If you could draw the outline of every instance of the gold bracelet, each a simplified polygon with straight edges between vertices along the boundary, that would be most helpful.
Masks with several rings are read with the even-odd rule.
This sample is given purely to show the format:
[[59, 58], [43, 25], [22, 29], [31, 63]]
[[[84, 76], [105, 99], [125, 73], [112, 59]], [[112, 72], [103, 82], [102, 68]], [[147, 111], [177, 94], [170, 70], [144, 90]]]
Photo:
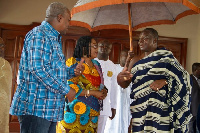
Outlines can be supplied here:
[[165, 83], [167, 86], [168, 83], [165, 79]]
[[90, 92], [91, 91], [87, 90], [87, 97], [91, 96], [90, 95]]
[[90, 90], [86, 90], [85, 93], [85, 97], [88, 98], [90, 96], [89, 91]]
[[85, 98], [87, 98], [87, 90], [85, 90]]

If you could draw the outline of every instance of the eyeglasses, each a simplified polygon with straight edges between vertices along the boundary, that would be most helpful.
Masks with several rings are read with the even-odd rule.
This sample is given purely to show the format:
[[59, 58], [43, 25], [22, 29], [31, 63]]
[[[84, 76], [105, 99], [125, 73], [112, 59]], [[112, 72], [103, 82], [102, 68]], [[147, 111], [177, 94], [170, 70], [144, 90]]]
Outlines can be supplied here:
[[92, 48], [96, 49], [99, 47], [97, 45], [94, 45], [89, 47], [94, 47]]

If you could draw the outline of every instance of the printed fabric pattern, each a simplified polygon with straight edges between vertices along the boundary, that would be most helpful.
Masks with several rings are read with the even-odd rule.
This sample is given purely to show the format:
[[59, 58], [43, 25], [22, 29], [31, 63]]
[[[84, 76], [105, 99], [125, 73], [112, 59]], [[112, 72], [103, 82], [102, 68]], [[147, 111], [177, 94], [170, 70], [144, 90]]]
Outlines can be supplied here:
[[65, 63], [66, 60], [62, 51], [61, 37], [60, 33], [53, 28], [47, 21], [43, 21], [40, 26], [34, 28], [28, 32], [25, 38], [19, 68], [18, 75], [17, 88], [13, 98], [10, 110], [10, 115], [32, 115], [46, 119], [49, 121], [57, 122], [63, 119], [63, 114], [65, 102], [65, 96], [69, 91], [70, 88], [66, 81], [71, 78], [75, 76], [74, 72], [74, 68], [68, 68]]
[[[78, 132], [78, 133], [83, 131], [86, 133], [93, 133], [96, 131], [93, 129], [97, 129], [98, 121], [98, 115], [100, 114], [100, 110], [102, 106], [102, 100], [100, 100], [92, 96], [87, 97], [83, 96], [79, 96], [82, 91], [85, 90], [100, 90], [104, 88], [102, 74], [100, 65], [97, 61], [93, 60], [92, 61], [95, 67], [90, 68], [87, 64], [83, 63], [84, 67], [85, 65], [85, 70], [83, 71], [82, 76], [76, 77], [73, 78], [67, 81], [67, 82], [71, 88], [73, 88], [76, 92], [76, 98], [71, 102], [67, 102], [67, 100], [66, 99], [64, 114], [64, 120], [58, 123], [57, 128], [57, 133], [61, 133], [66, 132], [66, 129], [70, 133]], [[79, 64], [80, 59], [76, 59], [72, 57], [66, 61], [66, 65], [69, 67], [73, 67], [73, 65], [77, 65], [78, 62]]]

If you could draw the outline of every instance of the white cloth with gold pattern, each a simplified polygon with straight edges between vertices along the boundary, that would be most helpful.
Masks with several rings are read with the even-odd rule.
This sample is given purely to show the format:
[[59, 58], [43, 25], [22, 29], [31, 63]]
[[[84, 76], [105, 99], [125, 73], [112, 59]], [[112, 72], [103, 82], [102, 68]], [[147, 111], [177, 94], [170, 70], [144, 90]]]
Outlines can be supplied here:
[[12, 77], [12, 70], [9, 62], [4, 59], [5, 58], [0, 57], [0, 132], [3, 133], [9, 133], [9, 112], [11, 97], [11, 93]]

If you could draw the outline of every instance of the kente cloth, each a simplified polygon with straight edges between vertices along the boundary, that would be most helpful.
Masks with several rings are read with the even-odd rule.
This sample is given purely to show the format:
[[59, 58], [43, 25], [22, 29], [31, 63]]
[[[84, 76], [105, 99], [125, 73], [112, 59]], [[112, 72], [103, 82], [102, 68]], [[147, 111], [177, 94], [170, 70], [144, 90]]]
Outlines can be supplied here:
[[[102, 100], [100, 100], [93, 96], [79, 96], [83, 90], [100, 90], [104, 88], [103, 81], [103, 77], [100, 65], [97, 61], [93, 60], [92, 61], [94, 65], [92, 68], [85, 63], [82, 64], [86, 67], [81, 76], [75, 77], [67, 81], [67, 82], [71, 88], [72, 88], [76, 91], [76, 95], [75, 99], [71, 102], [67, 102], [67, 100], [66, 100], [64, 112], [64, 120], [63, 120], [57, 124], [57, 127], [56, 132], [59, 133], [63, 133], [68, 132], [72, 133], [76, 132], [80, 132], [84, 131], [86, 133], [92, 133], [96, 132], [97, 127], [98, 123], [98, 116], [99, 116], [102, 105]], [[72, 57], [73, 58], [69, 58], [66, 62], [67, 67], [72, 67], [81, 61], [79, 60], [81, 59], [76, 59]]]
[[[187, 126], [192, 116], [190, 112], [190, 108], [191, 98], [190, 96], [191, 92], [191, 87], [192, 82], [188, 73], [180, 64], [170, 51], [164, 49], [158, 49], [134, 64], [131, 70], [132, 75], [133, 73], [132, 81], [132, 85], [130, 97], [134, 100], [131, 104], [132, 122], [132, 130], [134, 133], [145, 132], [157, 133], [164, 132], [164, 133], [187, 132], [188, 130]], [[166, 79], [168, 84], [162, 87], [159, 91], [155, 91], [150, 88], [150, 84], [156, 80], [160, 80], [161, 79]]]

